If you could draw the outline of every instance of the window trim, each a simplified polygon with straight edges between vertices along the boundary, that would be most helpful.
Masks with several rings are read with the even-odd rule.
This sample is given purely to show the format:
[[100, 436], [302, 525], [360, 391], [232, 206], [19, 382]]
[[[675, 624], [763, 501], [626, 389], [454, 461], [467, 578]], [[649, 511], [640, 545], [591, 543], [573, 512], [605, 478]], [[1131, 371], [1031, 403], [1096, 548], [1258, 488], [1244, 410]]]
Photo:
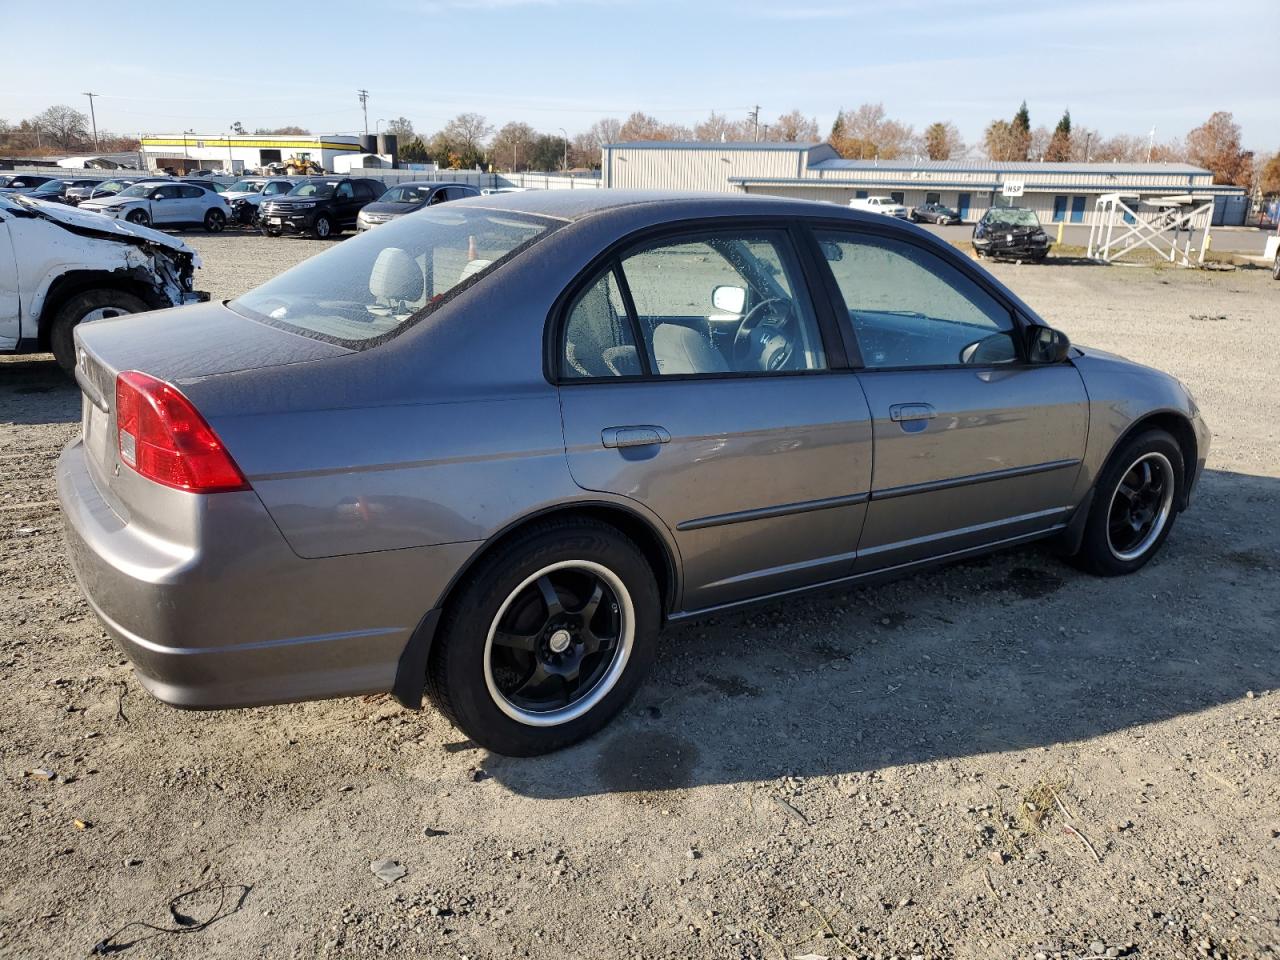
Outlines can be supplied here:
[[848, 308], [830, 267], [822, 257], [822, 263], [827, 279], [824, 292], [832, 299], [831, 308], [835, 313], [841, 332], [853, 342], [851, 356], [858, 357], [858, 373], [905, 372], [919, 372], [935, 370], [984, 370], [1017, 369], [1042, 365], [1029, 362], [1025, 332], [1031, 321], [1017, 305], [995, 287], [964, 258], [950, 250], [936, 250], [932, 243], [923, 242], [903, 231], [865, 223], [816, 218], [804, 222], [804, 228], [810, 233], [814, 247], [821, 254], [817, 233], [826, 229], [862, 235], [875, 239], [888, 239], [911, 246], [949, 265], [1008, 311], [1013, 325], [1012, 332], [1017, 359], [1009, 363], [924, 365], [869, 367], [862, 360], [861, 348], [854, 325], [847, 318]]
[[[795, 219], [775, 216], [718, 216], [654, 225], [635, 230], [607, 245], [565, 286], [552, 305], [544, 330], [544, 378], [556, 387], [606, 383], [703, 381], [824, 375], [847, 372], [846, 343], [830, 303], [816, 288], [818, 266], [810, 262], [812, 255], [801, 225]], [[713, 373], [663, 375], [652, 372], [620, 377], [564, 377], [560, 370], [569, 313], [582, 293], [613, 269], [626, 307], [644, 371], [650, 369], [636, 307], [621, 263], [630, 251], [672, 238], [696, 237], [722, 230], [763, 230], [781, 235], [790, 246], [799, 270], [798, 287], [812, 309], [826, 361], [825, 368], [781, 371], [732, 371]]]

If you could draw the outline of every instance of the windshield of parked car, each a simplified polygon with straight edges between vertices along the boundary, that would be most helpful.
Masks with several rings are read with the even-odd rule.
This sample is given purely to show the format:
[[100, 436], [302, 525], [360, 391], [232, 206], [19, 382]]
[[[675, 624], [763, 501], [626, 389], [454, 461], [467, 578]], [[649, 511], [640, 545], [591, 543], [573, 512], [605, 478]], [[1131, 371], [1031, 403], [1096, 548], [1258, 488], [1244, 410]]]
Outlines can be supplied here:
[[156, 188], [157, 184], [153, 183], [139, 183], [128, 187], [120, 191], [119, 196], [123, 197], [144, 198], [149, 196], [152, 191]]
[[299, 185], [289, 192], [289, 196], [308, 198], [327, 198], [332, 196], [336, 185], [332, 183], [321, 183], [307, 182]]
[[109, 180], [93, 188], [93, 192], [100, 195], [104, 194], [111, 195], [116, 194], [131, 184], [129, 181]]
[[307, 260], [228, 304], [232, 309], [246, 316], [312, 337], [361, 349], [374, 345], [429, 315], [457, 292], [473, 284], [553, 230], [561, 221], [517, 213], [440, 205], [379, 227]]
[[230, 192], [260, 192], [265, 185], [262, 181], [257, 181], [239, 180], [226, 189]]
[[32, 191], [33, 195], [58, 194], [66, 189], [66, 185], [63, 181], [52, 180], [44, 183], [39, 186]]
[[990, 224], [999, 225], [1025, 227], [1036, 227], [1040, 225], [1035, 212], [1029, 209], [1021, 208], [1000, 208], [991, 210], [988, 215]]
[[380, 197], [380, 202], [413, 204], [425, 202], [431, 193], [432, 187], [428, 186], [397, 186], [389, 190]]

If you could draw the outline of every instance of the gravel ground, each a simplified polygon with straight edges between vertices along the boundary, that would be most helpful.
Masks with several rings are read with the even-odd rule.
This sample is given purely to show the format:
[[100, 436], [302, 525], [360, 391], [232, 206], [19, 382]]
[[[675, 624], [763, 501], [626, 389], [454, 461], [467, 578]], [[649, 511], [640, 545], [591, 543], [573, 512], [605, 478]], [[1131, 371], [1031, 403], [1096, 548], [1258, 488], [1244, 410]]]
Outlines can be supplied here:
[[[179, 712], [148, 698], [86, 608], [64, 558], [52, 476], [57, 451], [77, 431], [78, 398], [45, 357], [0, 362], [0, 670], [12, 692], [0, 705], [0, 956], [78, 957], [130, 920], [172, 927], [169, 897], [215, 882], [174, 905], [179, 915], [215, 923], [174, 937], [133, 925], [118, 936], [132, 957], [647, 957], [792, 958], [1260, 957], [1280, 952], [1280, 394], [1272, 337], [1280, 288], [1261, 271], [1206, 273], [1048, 264], [993, 269], [1071, 338], [1169, 369], [1193, 388], [1217, 437], [1206, 478], [1159, 558], [1131, 579], [1093, 580], [1030, 548], [880, 586], [789, 603], [667, 631], [656, 669], [632, 706], [600, 737], [553, 757], [513, 762], [476, 750], [433, 711], [406, 712], [386, 696], [217, 713]], [[190, 237], [207, 259], [200, 286], [230, 297], [323, 247], [308, 240], [268, 240], [234, 234]], [[381, 857], [398, 861], [407, 873], [386, 884], [369, 869]]]

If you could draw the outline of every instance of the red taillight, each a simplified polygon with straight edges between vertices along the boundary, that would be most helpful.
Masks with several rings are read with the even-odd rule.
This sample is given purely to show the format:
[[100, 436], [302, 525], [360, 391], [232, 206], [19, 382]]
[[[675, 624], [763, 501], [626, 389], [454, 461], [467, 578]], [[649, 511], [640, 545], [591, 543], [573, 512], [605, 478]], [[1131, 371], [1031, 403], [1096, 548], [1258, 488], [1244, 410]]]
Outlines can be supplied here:
[[187, 398], [169, 384], [137, 371], [126, 371], [117, 375], [115, 396], [119, 454], [122, 461], [141, 475], [163, 485], [195, 493], [207, 493], [248, 490], [249, 484], [216, 435]]

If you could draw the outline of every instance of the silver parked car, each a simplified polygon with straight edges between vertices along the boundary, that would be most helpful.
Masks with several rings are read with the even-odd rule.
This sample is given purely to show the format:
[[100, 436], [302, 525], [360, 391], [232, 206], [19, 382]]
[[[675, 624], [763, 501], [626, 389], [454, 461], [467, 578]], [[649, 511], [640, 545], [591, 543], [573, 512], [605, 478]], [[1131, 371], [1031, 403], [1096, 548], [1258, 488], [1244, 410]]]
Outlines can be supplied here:
[[1104, 353], [1075, 347], [974, 262], [915, 226], [885, 217], [794, 200], [549, 190], [469, 199], [421, 210], [324, 252], [231, 302], [189, 307], [176, 325], [165, 312], [94, 323], [76, 330], [84, 432], [62, 454], [57, 477], [73, 563], [92, 606], [157, 698], [182, 707], [225, 707], [387, 691], [416, 707], [425, 692], [470, 738], [493, 751], [524, 756], [563, 747], [596, 731], [625, 704], [655, 656], [660, 625], [824, 586], [850, 584], [1046, 537], [1099, 575], [1137, 571], [1159, 550], [1202, 471], [1210, 438], [1193, 399], [1175, 378]]

